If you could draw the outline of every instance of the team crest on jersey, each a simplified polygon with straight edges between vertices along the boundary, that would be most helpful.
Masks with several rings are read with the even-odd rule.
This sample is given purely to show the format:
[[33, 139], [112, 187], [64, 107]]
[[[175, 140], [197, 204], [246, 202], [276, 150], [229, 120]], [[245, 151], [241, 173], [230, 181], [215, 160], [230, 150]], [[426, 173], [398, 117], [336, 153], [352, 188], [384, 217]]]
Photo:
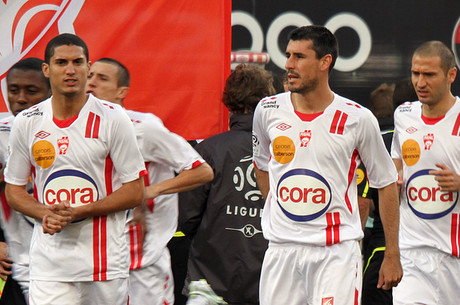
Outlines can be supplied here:
[[280, 179], [276, 190], [278, 199], [278, 204], [285, 215], [292, 220], [297, 221], [309, 221], [317, 218], [326, 212], [331, 202], [331, 187], [324, 177], [313, 171], [306, 169], [294, 169], [284, 174]]
[[56, 155], [54, 146], [49, 142], [45, 140], [42, 140], [35, 142], [33, 146], [32, 147], [32, 153], [36, 164], [40, 167], [44, 169], [48, 168], [54, 163]]
[[326, 298], [322, 298], [322, 303], [320, 304], [325, 305], [334, 305], [334, 298], [332, 297], [328, 297]]
[[312, 136], [311, 130], [306, 130], [302, 132], [300, 132], [300, 139], [301, 143], [300, 147], [307, 147], [307, 146], [311, 139], [311, 134]]
[[424, 143], [425, 147], [425, 150], [430, 150], [431, 146], [433, 145], [434, 139], [434, 134], [431, 133], [426, 135], [423, 138]]
[[273, 154], [275, 158], [276, 161], [282, 164], [286, 164], [290, 162], [291, 162], [294, 157], [295, 153], [295, 145], [293, 141], [288, 137], [284, 136], [278, 136], [273, 142]]
[[76, 170], [61, 170], [50, 175], [46, 181], [43, 190], [43, 200], [45, 204], [50, 205], [57, 204], [63, 201], [68, 201], [72, 207], [76, 207], [92, 203], [99, 199], [99, 194], [97, 186], [95, 182], [91, 177], [84, 173]]
[[450, 213], [456, 205], [458, 200], [458, 192], [449, 192], [441, 191], [435, 178], [437, 176], [429, 174], [430, 169], [426, 169], [414, 173], [408, 180], [406, 188], [406, 196], [408, 204], [412, 211], [419, 217], [425, 219], [434, 219], [442, 217]]
[[62, 138], [57, 140], [57, 142], [59, 150], [59, 154], [61, 155], [65, 155], [69, 147], [69, 141], [68, 137], [62, 137]]
[[409, 139], [404, 142], [402, 146], [402, 157], [407, 166], [410, 166], [414, 165], [419, 161], [421, 152], [419, 144], [414, 140], [413, 139]]

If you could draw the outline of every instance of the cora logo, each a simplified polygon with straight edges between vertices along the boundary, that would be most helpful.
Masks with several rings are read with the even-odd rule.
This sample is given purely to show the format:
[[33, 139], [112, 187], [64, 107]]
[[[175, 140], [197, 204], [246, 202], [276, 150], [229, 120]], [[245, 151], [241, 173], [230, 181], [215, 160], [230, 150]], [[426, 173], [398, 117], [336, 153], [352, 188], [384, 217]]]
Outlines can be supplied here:
[[81, 172], [74, 170], [61, 170], [50, 175], [45, 184], [43, 192], [43, 200], [45, 204], [50, 205], [57, 204], [63, 201], [69, 201], [72, 207], [76, 207], [88, 204], [98, 200], [99, 196], [97, 187], [95, 181], [87, 175]]
[[295, 221], [310, 221], [322, 215], [329, 207], [331, 200], [331, 189], [327, 181], [320, 175], [313, 171], [305, 169], [294, 169], [284, 174], [280, 179], [277, 190], [278, 203], [285, 215]]
[[449, 192], [441, 191], [436, 180], [434, 175], [429, 174], [430, 169], [426, 169], [417, 172], [411, 176], [407, 183], [406, 194], [408, 204], [412, 211], [419, 217], [425, 219], [434, 219], [442, 217], [446, 215], [452, 211], [457, 203], [458, 199], [458, 192]]

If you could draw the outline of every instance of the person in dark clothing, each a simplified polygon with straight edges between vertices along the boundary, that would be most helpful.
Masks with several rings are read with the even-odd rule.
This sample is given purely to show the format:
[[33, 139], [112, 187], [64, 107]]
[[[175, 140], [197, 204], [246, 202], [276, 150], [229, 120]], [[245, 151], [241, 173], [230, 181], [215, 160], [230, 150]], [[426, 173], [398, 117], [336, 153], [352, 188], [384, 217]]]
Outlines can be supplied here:
[[[187, 283], [202, 279], [206, 279], [213, 291], [230, 304], [258, 304], [258, 290], [261, 265], [267, 243], [262, 234], [260, 221], [264, 203], [261, 193], [257, 187], [252, 158], [252, 136], [251, 136], [253, 112], [257, 104], [262, 98], [275, 94], [272, 76], [263, 69], [247, 64], [238, 65], [227, 80], [223, 97], [223, 102], [231, 113], [229, 131], [213, 136], [196, 145], [195, 148], [214, 170], [214, 180], [188, 192], [182, 193], [180, 200], [186, 202], [181, 207], [182, 221], [180, 225], [186, 236], [192, 237], [188, 267]], [[190, 299], [194, 297], [192, 288]], [[215, 304], [221, 304], [214, 299]]]
[[[392, 290], [385, 290], [377, 288], [380, 267], [383, 260], [385, 248], [385, 240], [383, 227], [379, 212], [379, 206], [378, 191], [367, 186], [367, 179], [363, 179], [362, 183], [358, 185], [358, 193], [364, 200], [368, 199], [368, 204], [372, 206], [371, 211], [373, 222], [368, 229], [366, 225], [365, 234], [365, 238], [363, 243], [364, 265], [362, 301], [362, 305], [392, 305]], [[371, 93], [370, 109], [378, 119], [381, 132], [386, 148], [390, 152], [394, 129], [393, 113], [395, 108], [404, 102], [417, 100], [417, 96], [410, 80], [404, 79], [394, 85], [382, 84]], [[361, 215], [365, 222], [368, 216]]]

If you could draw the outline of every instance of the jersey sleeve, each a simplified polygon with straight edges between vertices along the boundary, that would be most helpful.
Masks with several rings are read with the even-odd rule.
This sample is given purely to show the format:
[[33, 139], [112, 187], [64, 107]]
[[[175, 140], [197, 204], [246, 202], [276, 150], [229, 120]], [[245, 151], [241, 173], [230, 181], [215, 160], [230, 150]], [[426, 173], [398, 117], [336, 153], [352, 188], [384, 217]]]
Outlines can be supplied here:
[[264, 112], [260, 102], [259, 103], [254, 113], [253, 124], [252, 138], [253, 146], [253, 162], [257, 169], [269, 172], [268, 171], [268, 165], [270, 158], [270, 141], [264, 118]]
[[131, 121], [128, 116], [121, 107], [116, 109], [117, 111], [108, 115], [113, 125], [112, 132], [110, 136], [111, 143], [110, 152], [110, 158], [112, 159], [114, 167], [118, 174], [122, 183], [125, 183], [133, 181], [146, 174], [145, 165], [137, 143], [134, 128]]
[[395, 111], [394, 119], [395, 125], [393, 138], [391, 146], [391, 157], [394, 159], [402, 159], [402, 156], [400, 143], [399, 136], [400, 133], [399, 132], [400, 127], [399, 126], [399, 119], [397, 113], [399, 112]]
[[397, 172], [394, 164], [386, 148], [380, 132], [377, 120], [368, 109], [361, 118], [360, 123], [361, 124], [360, 131], [361, 131], [358, 140], [358, 151], [365, 167], [367, 172], [367, 175], [370, 187], [381, 188], [386, 186], [396, 181], [397, 179]]
[[27, 133], [25, 130], [25, 121], [18, 116], [13, 125], [9, 139], [8, 155], [9, 155], [5, 172], [5, 182], [15, 185], [25, 185], [28, 183], [31, 171], [31, 163], [29, 151], [27, 143]]
[[138, 137], [142, 137], [142, 141], [140, 141], [140, 149], [145, 161], [149, 161], [169, 165], [177, 174], [184, 170], [191, 169], [205, 162], [203, 158], [195, 150], [185, 139], [178, 135], [169, 131], [158, 118], [151, 116], [151, 119], [144, 121], [141, 126], [140, 130], [136, 131]]

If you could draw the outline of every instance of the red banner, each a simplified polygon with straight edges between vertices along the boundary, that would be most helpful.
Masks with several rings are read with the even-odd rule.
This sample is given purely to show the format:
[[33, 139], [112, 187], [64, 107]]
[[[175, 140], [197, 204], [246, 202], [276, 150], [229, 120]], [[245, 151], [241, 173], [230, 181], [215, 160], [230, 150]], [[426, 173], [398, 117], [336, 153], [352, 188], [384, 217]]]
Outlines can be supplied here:
[[6, 73], [11, 66], [22, 58], [32, 56], [43, 58], [45, 45], [50, 39], [60, 33], [74, 33], [82, 38], [88, 45], [91, 62], [103, 57], [112, 57], [126, 65], [131, 74], [131, 89], [125, 101], [125, 107], [134, 110], [153, 113], [162, 118], [168, 128], [188, 139], [200, 139], [227, 130], [228, 114], [221, 101], [225, 79], [230, 72], [231, 28], [231, 0], [216, 1], [202, 0], [154, 0], [134, 0], [119, 2], [104, 0], [0, 0], [0, 74], [2, 93], [0, 97], [0, 112], [6, 112]]

